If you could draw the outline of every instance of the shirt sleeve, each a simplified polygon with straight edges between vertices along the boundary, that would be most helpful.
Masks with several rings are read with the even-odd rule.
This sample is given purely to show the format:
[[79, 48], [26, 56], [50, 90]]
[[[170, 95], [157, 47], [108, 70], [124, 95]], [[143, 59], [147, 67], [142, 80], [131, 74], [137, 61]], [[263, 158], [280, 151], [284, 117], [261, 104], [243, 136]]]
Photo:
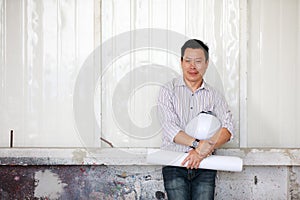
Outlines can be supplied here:
[[231, 140], [234, 138], [235, 134], [235, 132], [233, 118], [232, 114], [226, 101], [224, 96], [223, 95], [219, 95], [219, 97], [215, 98], [216, 102], [215, 106], [214, 111], [216, 115], [220, 120], [222, 124], [222, 128], [226, 128], [231, 134]]
[[173, 91], [169, 88], [165, 86], [162, 86], [160, 90], [158, 98], [158, 115], [161, 126], [163, 130], [163, 139], [165, 139], [169, 141], [169, 142], [173, 142], [174, 141], [174, 137], [182, 130], [183, 130], [179, 125], [179, 118], [177, 114], [176, 113], [173, 102], [174, 95]]

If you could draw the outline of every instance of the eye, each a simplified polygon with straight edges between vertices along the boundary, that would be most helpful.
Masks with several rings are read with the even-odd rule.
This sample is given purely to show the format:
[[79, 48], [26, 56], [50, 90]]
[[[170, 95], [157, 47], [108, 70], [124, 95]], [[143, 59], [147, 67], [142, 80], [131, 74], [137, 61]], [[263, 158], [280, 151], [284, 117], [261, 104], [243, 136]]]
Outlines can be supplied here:
[[198, 65], [200, 65], [202, 62], [202, 60], [195, 60], [195, 64]]
[[190, 59], [185, 59], [185, 62], [190, 63], [193, 61]]

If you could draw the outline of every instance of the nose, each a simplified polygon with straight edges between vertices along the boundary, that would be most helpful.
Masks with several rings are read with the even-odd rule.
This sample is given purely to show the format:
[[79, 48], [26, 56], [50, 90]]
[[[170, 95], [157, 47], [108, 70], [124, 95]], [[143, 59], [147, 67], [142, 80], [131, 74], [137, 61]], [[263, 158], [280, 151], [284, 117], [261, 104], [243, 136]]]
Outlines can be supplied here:
[[190, 62], [191, 65], [195, 66], [195, 60], [192, 59]]
[[194, 68], [197, 66], [196, 61], [196, 59], [190, 59], [189, 62], [190, 66]]
[[196, 67], [196, 63], [195, 60], [191, 60], [190, 63], [190, 67], [195, 68]]

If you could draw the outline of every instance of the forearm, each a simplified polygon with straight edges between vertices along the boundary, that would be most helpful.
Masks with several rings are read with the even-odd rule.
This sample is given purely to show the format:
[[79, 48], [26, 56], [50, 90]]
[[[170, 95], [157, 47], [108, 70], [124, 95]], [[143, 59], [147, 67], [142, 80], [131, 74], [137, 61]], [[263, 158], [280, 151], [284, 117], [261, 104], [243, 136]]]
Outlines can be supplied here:
[[202, 140], [200, 141], [198, 146], [195, 150], [201, 155], [205, 157], [209, 155], [216, 149], [220, 147], [224, 144], [230, 140], [231, 135], [229, 131], [225, 128], [222, 128], [210, 138], [206, 140]]
[[191, 146], [192, 142], [196, 139], [195, 138], [189, 135], [183, 131], [181, 131], [175, 136], [173, 141], [178, 144], [189, 146]]
[[[230, 132], [225, 128], [221, 128], [218, 132], [214, 134], [214, 136], [210, 138], [210, 142], [211, 141], [215, 142], [214, 147], [214, 149], [221, 147], [221, 146], [229, 141], [231, 136]], [[191, 145], [195, 139], [195, 138], [189, 135], [183, 131], [180, 131], [174, 138], [174, 142], [177, 144], [181, 144], [187, 146], [191, 146]], [[200, 148], [203, 143], [205, 141], [200, 141], [199, 146]]]
[[214, 147], [216, 149], [220, 147], [229, 141], [231, 137], [231, 133], [225, 128], [221, 128], [211, 139], [212, 140], [216, 143]]

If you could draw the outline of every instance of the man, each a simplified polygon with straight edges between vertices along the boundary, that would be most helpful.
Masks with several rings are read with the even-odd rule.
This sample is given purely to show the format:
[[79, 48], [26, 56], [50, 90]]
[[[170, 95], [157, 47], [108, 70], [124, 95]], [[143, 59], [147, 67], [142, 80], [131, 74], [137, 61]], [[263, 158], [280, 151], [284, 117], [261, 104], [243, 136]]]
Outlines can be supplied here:
[[[162, 169], [164, 184], [167, 194], [169, 200], [204, 199], [214, 199], [216, 170], [198, 169], [200, 162], [214, 151], [214, 149], [221, 146], [232, 138], [233, 134], [233, 127], [232, 116], [224, 97], [204, 81], [203, 77], [209, 64], [209, 47], [199, 40], [191, 39], [184, 44], [181, 49], [181, 64], [183, 76], [174, 79], [161, 88], [158, 100], [158, 110], [163, 131], [162, 144], [161, 149], [166, 150], [188, 152], [188, 156], [184, 160], [182, 164], [184, 167], [166, 166]], [[184, 130], [187, 123], [203, 111], [206, 112], [211, 112], [219, 118], [222, 124], [221, 130], [214, 135], [216, 140], [213, 144], [210, 140], [199, 140], [188, 135]]]

